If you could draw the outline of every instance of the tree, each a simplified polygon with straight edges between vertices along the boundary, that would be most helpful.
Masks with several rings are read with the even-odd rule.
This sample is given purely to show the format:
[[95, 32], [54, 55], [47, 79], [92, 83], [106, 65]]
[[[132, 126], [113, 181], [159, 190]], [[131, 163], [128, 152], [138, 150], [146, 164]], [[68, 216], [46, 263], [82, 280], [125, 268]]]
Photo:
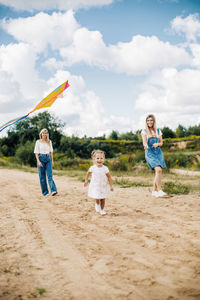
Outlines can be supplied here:
[[13, 134], [17, 135], [19, 140], [18, 141], [19, 144], [24, 144], [28, 141], [33, 141], [39, 138], [39, 133], [41, 129], [45, 128], [49, 131], [50, 139], [54, 141], [53, 142], [55, 148], [59, 147], [62, 134], [62, 128], [64, 127], [64, 123], [63, 122], [59, 120], [48, 112], [44, 112], [36, 115], [31, 118], [28, 118], [16, 124], [16, 126], [8, 133], [8, 137]]
[[185, 137], [186, 135], [186, 128], [184, 126], [180, 125], [179, 125], [176, 130], [175, 133], [176, 133], [176, 137], [181, 138], [181, 137]]
[[200, 123], [199, 125], [191, 126], [186, 130], [186, 135], [188, 136], [193, 135], [200, 136]]
[[[0, 148], [3, 149], [4, 153], [3, 151], [4, 156], [14, 156], [17, 146], [19, 143], [19, 136], [13, 132], [12, 133], [10, 132], [7, 137], [2, 137], [4, 138], [0, 139]], [[7, 147], [2, 147], [5, 146]]]
[[175, 138], [176, 136], [176, 135], [170, 128], [166, 126], [167, 127], [163, 127], [162, 130], [162, 137], [165, 138]]
[[138, 136], [135, 132], [135, 134], [131, 131], [130, 131], [126, 133], [122, 133], [120, 136], [120, 139], [123, 140], [134, 140], [138, 141]]
[[119, 139], [119, 135], [118, 131], [113, 130], [109, 136], [109, 139], [114, 140], [118, 140]]
[[[7, 137], [0, 139], [0, 148], [3, 155], [8, 156], [15, 156], [17, 149], [21, 146], [25, 146], [28, 141], [33, 142], [32, 147], [29, 145], [25, 148], [33, 152], [33, 147], [35, 140], [39, 138], [39, 133], [42, 128], [47, 128], [50, 134], [50, 138], [53, 142], [54, 148], [59, 148], [62, 135], [62, 128], [64, 127], [64, 123], [59, 120], [47, 112], [43, 112], [31, 118], [28, 118], [22, 121], [11, 127], [8, 133]], [[25, 153], [23, 148], [21, 152]]]

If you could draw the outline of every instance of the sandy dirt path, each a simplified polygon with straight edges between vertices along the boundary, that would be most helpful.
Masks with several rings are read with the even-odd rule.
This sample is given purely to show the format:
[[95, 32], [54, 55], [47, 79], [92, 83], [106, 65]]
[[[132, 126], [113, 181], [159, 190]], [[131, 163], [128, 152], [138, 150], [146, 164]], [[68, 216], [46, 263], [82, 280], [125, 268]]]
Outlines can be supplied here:
[[6, 300], [23, 299], [46, 299], [59, 300], [76, 299], [80, 300], [117, 299], [149, 300], [200, 299], [200, 197], [196, 194], [185, 195], [168, 198], [152, 198], [148, 188], [133, 188], [123, 189], [116, 186], [114, 192], [110, 194], [106, 204], [107, 216], [101, 216], [94, 212], [94, 202], [87, 198], [87, 192], [82, 183], [72, 178], [54, 176], [60, 194], [55, 197], [45, 197], [41, 196], [37, 174], [13, 170], [0, 169], [0, 182], [1, 186], [0, 209], [0, 299]]

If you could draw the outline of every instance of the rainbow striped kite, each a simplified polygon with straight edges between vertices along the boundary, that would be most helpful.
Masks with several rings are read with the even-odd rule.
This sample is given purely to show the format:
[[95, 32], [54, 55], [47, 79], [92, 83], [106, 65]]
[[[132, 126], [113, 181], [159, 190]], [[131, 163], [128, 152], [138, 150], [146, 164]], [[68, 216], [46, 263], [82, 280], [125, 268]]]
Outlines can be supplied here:
[[0, 132], [6, 128], [17, 123], [22, 120], [26, 118], [32, 113], [37, 110], [44, 108], [49, 107], [54, 103], [59, 96], [61, 96], [65, 89], [66, 89], [70, 86], [68, 82], [69, 81], [66, 81], [58, 87], [46, 97], [31, 111], [29, 113], [22, 117], [17, 118], [8, 122], [0, 127]]

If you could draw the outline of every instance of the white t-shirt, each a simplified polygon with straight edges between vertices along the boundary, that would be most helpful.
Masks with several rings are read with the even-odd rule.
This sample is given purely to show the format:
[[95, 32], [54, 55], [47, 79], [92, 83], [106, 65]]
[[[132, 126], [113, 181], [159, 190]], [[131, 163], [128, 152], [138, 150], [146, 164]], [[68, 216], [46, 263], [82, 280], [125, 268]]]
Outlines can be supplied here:
[[88, 192], [88, 196], [95, 199], [102, 199], [106, 198], [107, 195], [108, 181], [106, 174], [109, 173], [109, 169], [106, 166], [98, 167], [95, 165], [94, 165], [89, 168], [89, 172], [93, 173], [92, 174], [91, 180], [89, 186]]
[[50, 144], [46, 143], [47, 142], [42, 142], [39, 140], [37, 140], [35, 145], [34, 152], [36, 154], [49, 154], [51, 151], [53, 154], [53, 150], [52, 143], [50, 140]]
[[[148, 137], [146, 129], [143, 129], [141, 133], [141, 135], [143, 135], [147, 137], [148, 140], [149, 135]], [[158, 137], [161, 137], [162, 135], [162, 131], [160, 129], [156, 129], [158, 130]], [[153, 130], [153, 136], [156, 136], [155, 132]]]

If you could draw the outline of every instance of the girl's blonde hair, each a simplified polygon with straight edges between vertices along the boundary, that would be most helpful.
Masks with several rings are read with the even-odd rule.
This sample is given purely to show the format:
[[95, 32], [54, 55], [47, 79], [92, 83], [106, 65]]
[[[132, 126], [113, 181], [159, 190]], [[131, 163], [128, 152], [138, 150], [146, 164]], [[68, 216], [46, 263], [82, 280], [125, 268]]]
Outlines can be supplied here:
[[97, 153], [102, 154], [103, 154], [103, 155], [105, 159], [105, 152], [99, 149], [96, 149], [92, 151], [91, 155], [92, 159], [94, 159]]
[[47, 136], [46, 141], [49, 145], [50, 143], [48, 130], [45, 128], [44, 128], [40, 131], [39, 136], [41, 140], [42, 138], [42, 133], [47, 132]]
[[157, 129], [155, 116], [153, 114], [149, 114], [146, 118], [146, 125], [145, 123], [146, 127], [146, 130], [147, 134], [149, 137], [153, 137], [152, 133], [149, 128], [147, 124], [147, 120], [150, 118], [154, 119], [153, 120], [153, 129], [155, 133], [155, 134], [158, 138], [158, 134]]

